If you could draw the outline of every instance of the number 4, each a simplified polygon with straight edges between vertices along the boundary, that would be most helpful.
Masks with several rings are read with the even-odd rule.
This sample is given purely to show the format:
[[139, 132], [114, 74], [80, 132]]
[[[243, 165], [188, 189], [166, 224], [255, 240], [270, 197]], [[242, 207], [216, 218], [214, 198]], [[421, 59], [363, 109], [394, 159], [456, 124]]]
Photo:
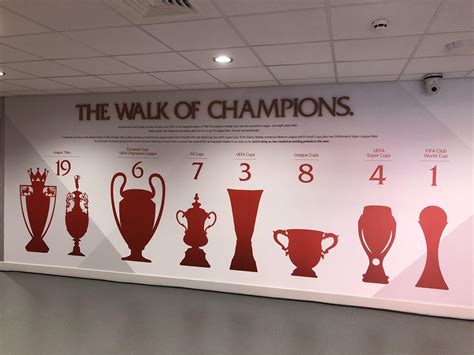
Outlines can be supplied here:
[[380, 185], [383, 185], [383, 183], [386, 179], [384, 176], [383, 169], [383, 165], [378, 165], [372, 174], [369, 179], [369, 181], [378, 181], [379, 186]]

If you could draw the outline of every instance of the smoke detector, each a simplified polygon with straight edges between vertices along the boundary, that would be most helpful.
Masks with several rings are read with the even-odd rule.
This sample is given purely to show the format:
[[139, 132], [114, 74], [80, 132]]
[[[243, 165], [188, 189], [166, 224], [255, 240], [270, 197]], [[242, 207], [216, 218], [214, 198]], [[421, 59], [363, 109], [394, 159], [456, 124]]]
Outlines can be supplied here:
[[379, 31], [384, 30], [388, 28], [389, 21], [388, 20], [384, 18], [380, 18], [373, 21], [370, 23], [372, 30], [377, 31]]

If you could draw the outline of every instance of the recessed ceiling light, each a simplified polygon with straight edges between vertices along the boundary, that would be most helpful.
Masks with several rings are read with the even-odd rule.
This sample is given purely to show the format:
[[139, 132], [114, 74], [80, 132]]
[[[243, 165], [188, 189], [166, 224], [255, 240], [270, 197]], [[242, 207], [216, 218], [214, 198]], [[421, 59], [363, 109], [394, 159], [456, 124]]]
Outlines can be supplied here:
[[384, 30], [388, 28], [389, 20], [388, 20], [384, 18], [379, 18], [381, 19], [377, 19], [371, 22], [371, 26], [373, 30], [379, 31], [380, 30]]
[[7, 74], [5, 72], [1, 71], [0, 72], [0, 76], [4, 76]]
[[214, 56], [213, 61], [217, 63], [224, 64], [232, 62], [234, 60], [230, 57], [225, 55], [221, 55], [216, 57], [215, 58]]
[[474, 40], [470, 39], [465, 39], [467, 40], [461, 40], [452, 42], [447, 44], [445, 47], [449, 54], [469, 54], [474, 53]]

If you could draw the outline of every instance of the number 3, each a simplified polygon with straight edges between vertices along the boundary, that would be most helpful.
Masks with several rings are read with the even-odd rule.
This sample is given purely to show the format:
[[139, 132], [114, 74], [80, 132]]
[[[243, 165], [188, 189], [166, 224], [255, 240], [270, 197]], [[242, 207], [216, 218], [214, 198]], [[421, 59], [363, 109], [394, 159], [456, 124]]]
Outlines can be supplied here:
[[240, 166], [243, 167], [242, 172], [243, 173], [247, 175], [244, 177], [239, 178], [240, 181], [247, 181], [251, 179], [250, 165], [247, 163], [241, 163]]

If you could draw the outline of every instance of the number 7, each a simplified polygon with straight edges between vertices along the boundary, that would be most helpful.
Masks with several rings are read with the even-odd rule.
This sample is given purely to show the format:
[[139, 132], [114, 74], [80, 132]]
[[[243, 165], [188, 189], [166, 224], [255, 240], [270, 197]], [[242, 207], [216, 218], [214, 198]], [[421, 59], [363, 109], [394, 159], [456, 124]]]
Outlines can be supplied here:
[[204, 163], [202, 162], [193, 162], [192, 164], [193, 166], [197, 165], [198, 167], [196, 172], [194, 176], [194, 180], [197, 180], [198, 178]]

